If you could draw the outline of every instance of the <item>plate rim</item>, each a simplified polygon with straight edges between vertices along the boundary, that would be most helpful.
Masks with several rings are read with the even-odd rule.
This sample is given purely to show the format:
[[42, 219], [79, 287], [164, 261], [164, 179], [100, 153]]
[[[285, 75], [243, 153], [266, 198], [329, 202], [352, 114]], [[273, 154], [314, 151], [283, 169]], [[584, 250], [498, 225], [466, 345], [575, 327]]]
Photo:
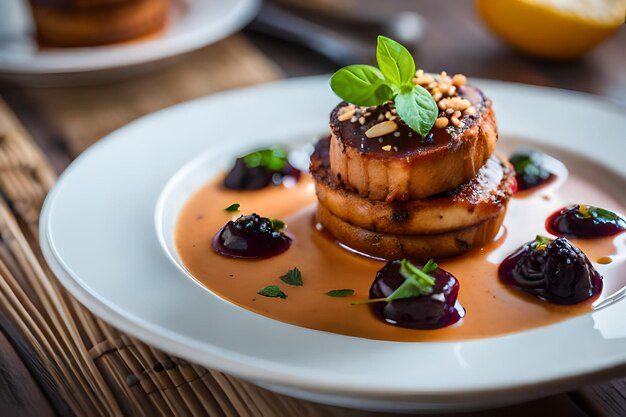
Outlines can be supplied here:
[[[47, 197], [43, 207], [40, 223], [40, 239], [46, 260], [51, 263], [51, 267], [61, 282], [70, 292], [93, 312], [122, 330], [166, 351], [173, 352], [180, 356], [194, 357], [193, 361], [206, 363], [207, 349], [199, 349], [192, 340], [183, 340], [188, 344], [184, 355], [180, 354], [181, 343], [161, 336], [163, 328], [149, 330], [141, 327], [141, 323], [134, 323], [122, 313], [118, 311], [82, 285], [79, 279], [71, 275], [51, 247], [46, 226], [54, 199], [59, 190], [65, 176], [71, 174], [73, 167], [77, 166], [75, 161], [61, 176], [53, 189]], [[362, 388], [343, 390], [338, 394], [361, 396], [392, 398], [426, 399], [431, 398], [440, 399], [451, 394], [473, 397], [501, 392], [515, 392], [540, 385], [553, 385], [584, 378], [586, 382], [591, 378], [599, 378], [609, 372], [619, 373], [626, 368], [626, 354], [619, 358], [606, 358], [600, 367], [594, 366], [595, 371], [591, 371], [544, 380], [523, 385], [513, 384], [509, 386], [474, 389], [467, 389], [461, 392], [457, 389], [445, 390], [438, 389], [434, 392], [408, 390], [399, 392], [395, 388], [393, 393], [376, 389], [369, 391]], [[313, 391], [331, 392], [337, 394], [336, 387], [328, 387], [323, 384], [315, 383], [311, 384], [309, 380], [300, 379], [299, 384], [287, 376], [247, 373], [243, 373], [243, 369], [233, 370], [216, 362], [208, 366], [248, 379], [262, 379], [271, 383], [285, 384], [285, 379], [289, 379], [289, 385]], [[93, 146], [78, 157], [76, 161], [80, 160], [112, 140], [119, 139], [118, 130]], [[566, 90], [552, 89], [558, 92], [595, 100], [596, 96]], [[318, 82], [322, 79], [326, 80], [327, 75], [313, 77], [304, 77], [306, 82]], [[260, 87], [254, 86], [248, 88], [233, 90], [221, 94], [236, 94]], [[299, 82], [292, 80], [265, 84], [263, 88], [271, 88], [272, 85]], [[145, 117], [135, 121], [130, 125], [147, 122]], [[177, 106], [192, 105], [203, 98]], [[547, 88], [517, 84], [519, 86], [543, 89]], [[477, 84], [494, 81], [476, 80]], [[156, 117], [161, 111], [147, 117]], [[495, 82], [502, 84], [514, 84], [516, 83]], [[625, 116], [623, 112], [617, 111], [620, 115]], [[132, 317], [143, 322], [142, 318]], [[197, 354], [203, 356], [199, 361]], [[224, 358], [216, 357], [223, 362]], [[176, 337], [180, 340], [180, 334]]]

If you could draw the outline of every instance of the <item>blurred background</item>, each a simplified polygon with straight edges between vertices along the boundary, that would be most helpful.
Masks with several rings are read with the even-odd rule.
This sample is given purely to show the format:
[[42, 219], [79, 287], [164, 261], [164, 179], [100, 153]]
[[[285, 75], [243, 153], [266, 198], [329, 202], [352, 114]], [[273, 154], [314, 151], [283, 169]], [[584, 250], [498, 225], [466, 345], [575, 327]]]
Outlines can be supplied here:
[[382, 33], [405, 44], [414, 54], [417, 66], [435, 72], [463, 73], [470, 76], [570, 89], [600, 95], [621, 108], [626, 108], [626, 32], [623, 27], [626, 0], [383, 0], [268, 0], [264, 2], [251, 0], [11, 0], [0, 4], [0, 93], [60, 172], [70, 160], [97, 139], [137, 117], [167, 106], [230, 88], [289, 77], [329, 73], [346, 64], [374, 62], [375, 36]]
[[[245, 402], [252, 389], [240, 381], [190, 365], [150, 348], [97, 320], [67, 295], [44, 265], [36, 239], [39, 211], [50, 186], [74, 158], [105, 135], [140, 117], [172, 105], [230, 89], [300, 76], [326, 74], [351, 63], [374, 63], [376, 35], [382, 34], [402, 42], [413, 52], [417, 66], [432, 72], [464, 73], [471, 78], [485, 78], [574, 90], [597, 95], [605, 102], [607, 111], [626, 112], [626, 31], [623, 27], [626, 0], [281, 0], [15, 0], [0, 0], [0, 267], [0, 294], [3, 301], [0, 305], [0, 410], [2, 415], [73, 415], [71, 410], [94, 410], [94, 405], [119, 404], [133, 416], [151, 410], [194, 409], [188, 404], [191, 382], [200, 401], [223, 394], [227, 415], [237, 415], [244, 408], [283, 402], [301, 415], [360, 415], [281, 397], [268, 393]], [[484, 416], [626, 416], [626, 382], [617, 380], [505, 409], [473, 414]], [[165, 377], [157, 388], [129, 384], [127, 362], [129, 346], [142, 348], [168, 363], [175, 362], [188, 373], [174, 384]], [[42, 314], [42, 303], [59, 309], [57, 322], [52, 314]], [[52, 302], [41, 289], [41, 281], [54, 288]], [[106, 351], [94, 353], [94, 347], [108, 346]], [[90, 358], [94, 361], [76, 362], [71, 358]], [[207, 149], [215, 138], [207, 134]], [[617, 126], [616, 141], [624, 137]], [[71, 315], [72, 326], [64, 322]], [[97, 336], [95, 342], [84, 335]]]
[[[256, 45], [274, 59], [289, 76], [329, 72], [348, 61], [372, 61], [376, 34], [385, 34], [410, 46], [418, 66], [430, 71], [461, 72], [471, 76], [573, 89], [603, 95], [622, 106], [626, 106], [626, 63], [622, 56], [626, 50], [626, 32], [619, 29], [624, 21], [625, 2], [608, 0], [604, 3], [616, 6], [612, 11], [601, 1], [570, 1], [569, 7], [546, 9], [541, 4], [567, 6], [567, 1], [537, 1], [538, 7], [519, 8], [519, 4], [534, 2], [503, 0], [474, 1], [470, 0], [422, 1], [418, 0], [357, 0], [335, 1], [276, 0], [265, 5], [260, 16], [246, 31]], [[283, 41], [289, 39], [298, 39], [299, 35], [307, 39], [297, 41], [310, 47], [305, 49]], [[331, 48], [324, 44], [325, 34], [337, 43]], [[320, 27], [311, 27], [297, 18], [317, 23]], [[280, 33], [284, 25], [293, 34]], [[322, 52], [314, 59], [309, 50]], [[282, 11], [291, 13], [288, 19]], [[274, 24], [265, 24], [274, 18]], [[601, 22], [607, 20], [606, 29]]]

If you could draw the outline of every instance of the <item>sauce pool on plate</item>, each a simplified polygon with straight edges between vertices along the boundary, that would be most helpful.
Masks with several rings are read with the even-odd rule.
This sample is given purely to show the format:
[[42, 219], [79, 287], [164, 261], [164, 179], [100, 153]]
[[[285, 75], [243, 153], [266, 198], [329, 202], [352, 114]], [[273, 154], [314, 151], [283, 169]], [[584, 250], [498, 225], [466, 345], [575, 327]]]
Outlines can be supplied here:
[[[253, 312], [287, 323], [312, 329], [371, 339], [411, 342], [463, 340], [501, 335], [552, 324], [593, 310], [593, 306], [626, 286], [626, 267], [623, 241], [626, 234], [592, 239], [570, 239], [593, 261], [607, 256], [614, 260], [611, 264], [593, 264], [604, 278], [603, 291], [597, 296], [578, 304], [565, 306], [548, 303], [509, 287], [498, 279], [498, 266], [505, 257], [536, 235], [546, 233], [544, 226], [546, 218], [560, 208], [585, 196], [596, 205], [623, 212], [623, 207], [613, 198], [582, 177], [570, 175], [558, 189], [551, 190], [549, 199], [538, 193], [527, 198], [511, 200], [502, 230], [494, 241], [461, 256], [437, 260], [440, 267], [456, 277], [460, 284], [459, 301], [467, 313], [455, 325], [435, 330], [418, 330], [388, 325], [366, 305], [351, 305], [356, 301], [367, 299], [372, 281], [384, 263], [349, 251], [342, 247], [314, 221], [316, 198], [312, 180], [306, 175], [292, 187], [276, 186], [252, 192], [238, 192], [221, 187], [222, 176], [208, 183], [194, 194], [181, 211], [176, 230], [176, 247], [185, 267], [194, 278], [212, 292], [229, 301]], [[234, 259], [221, 256], [211, 249], [213, 236], [229, 221], [250, 213], [283, 220], [287, 225], [286, 233], [293, 238], [292, 246], [282, 254], [263, 260]], [[294, 267], [301, 271], [303, 284], [298, 286], [288, 284], [279, 278]], [[268, 286], [279, 286], [286, 298], [266, 297], [257, 293]], [[337, 289], [351, 289], [354, 293], [344, 297], [333, 297], [326, 294]], [[240, 204], [240, 213], [227, 212], [222, 209], [236, 202]]]

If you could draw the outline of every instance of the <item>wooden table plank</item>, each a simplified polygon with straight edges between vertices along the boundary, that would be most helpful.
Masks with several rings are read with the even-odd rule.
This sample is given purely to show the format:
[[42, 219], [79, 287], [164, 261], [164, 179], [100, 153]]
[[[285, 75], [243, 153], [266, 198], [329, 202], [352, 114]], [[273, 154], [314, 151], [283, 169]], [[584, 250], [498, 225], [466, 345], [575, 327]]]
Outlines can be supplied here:
[[48, 373], [32, 349], [7, 319], [0, 310], [0, 414], [4, 417], [22, 417], [31, 416], [35, 417], [64, 416], [70, 417], [75, 416], [67, 404], [59, 395], [57, 390]]

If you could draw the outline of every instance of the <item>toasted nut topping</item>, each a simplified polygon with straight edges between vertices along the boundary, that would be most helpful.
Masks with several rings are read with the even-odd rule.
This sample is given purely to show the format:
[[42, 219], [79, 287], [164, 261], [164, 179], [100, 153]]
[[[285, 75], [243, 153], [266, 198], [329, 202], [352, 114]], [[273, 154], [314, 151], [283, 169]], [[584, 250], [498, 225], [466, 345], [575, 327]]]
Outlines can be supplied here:
[[452, 109], [456, 111], [462, 111], [466, 109], [471, 106], [471, 102], [466, 99], [462, 99], [459, 97], [452, 97], [450, 98], [444, 98], [440, 100], [438, 104], [439, 108], [443, 110]]
[[471, 116], [475, 116], [476, 114], [476, 108], [473, 106], [471, 106], [469, 107], [463, 111], [463, 114], [466, 115]]
[[444, 117], [440, 117], [436, 119], [435, 123], [435, 127], [440, 128], [444, 128], [448, 126], [448, 122], [449, 122], [448, 118]]
[[391, 121], [384, 121], [377, 124], [368, 129], [364, 134], [369, 138], [374, 138], [388, 134], [393, 132], [397, 130], [398, 126], [395, 122]]
[[461, 124], [460, 120], [456, 117], [454, 116], [450, 118], [450, 120], [455, 127], [459, 127]]
[[391, 145], [384, 145], [386, 146], [382, 146], [381, 149], [385, 151], [391, 151]]
[[458, 87], [463, 86], [466, 82], [466, 76], [465, 76], [461, 74], [455, 74], [452, 78], [452, 82], [454, 86]]
[[338, 120], [344, 122], [342, 121], [346, 121], [350, 119], [354, 116], [356, 109], [357, 108], [353, 105], [349, 105], [349, 106], [342, 107], [339, 111]]

